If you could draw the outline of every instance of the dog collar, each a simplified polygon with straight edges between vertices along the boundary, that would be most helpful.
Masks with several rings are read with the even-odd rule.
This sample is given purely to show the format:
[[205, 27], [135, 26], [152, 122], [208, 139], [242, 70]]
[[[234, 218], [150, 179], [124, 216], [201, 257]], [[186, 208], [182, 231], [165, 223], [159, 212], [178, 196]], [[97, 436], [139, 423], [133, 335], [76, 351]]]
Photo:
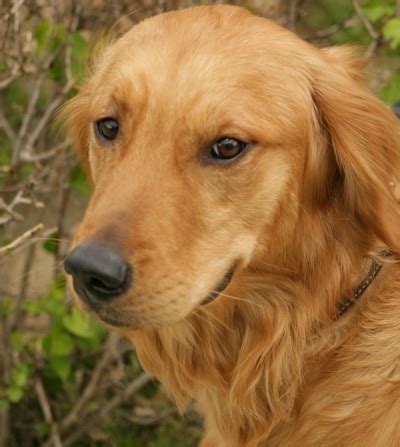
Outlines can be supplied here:
[[[372, 259], [369, 271], [367, 275], [363, 280], [353, 291], [352, 296], [343, 298], [339, 303], [336, 310], [335, 319], [337, 319], [347, 311], [350, 307], [354, 305], [356, 301], [360, 298], [370, 285], [379, 273], [384, 263], [375, 259]], [[384, 258], [389, 257], [395, 255], [395, 252], [389, 249], [387, 249], [380, 252], [379, 255], [380, 258]]]
[[377, 261], [374, 259], [371, 263], [370, 269], [367, 275], [361, 283], [354, 289], [351, 297], [346, 297], [341, 300], [338, 305], [335, 317], [336, 320], [352, 306], [354, 305], [356, 301], [360, 298], [367, 289], [372, 282], [376, 277], [380, 271], [383, 265], [382, 263]]

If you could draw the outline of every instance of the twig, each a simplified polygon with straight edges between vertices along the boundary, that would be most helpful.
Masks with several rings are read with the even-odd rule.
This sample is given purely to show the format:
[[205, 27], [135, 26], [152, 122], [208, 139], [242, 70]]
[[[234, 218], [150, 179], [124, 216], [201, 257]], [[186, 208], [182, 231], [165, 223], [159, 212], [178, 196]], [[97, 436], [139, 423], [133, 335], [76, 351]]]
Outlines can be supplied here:
[[1, 91], [7, 88], [13, 81], [19, 77], [21, 73], [20, 72], [18, 68], [17, 70], [6, 78], [0, 81], [0, 91]]
[[0, 219], [0, 225], [1, 225], [8, 222], [8, 221], [13, 219], [19, 221], [23, 220], [23, 216], [18, 213], [14, 212], [14, 207], [22, 203], [24, 203], [23, 192], [22, 190], [19, 190], [14, 197], [11, 203], [7, 204], [1, 196], [0, 199], [0, 210], [2, 210], [6, 212], [9, 216], [5, 218]]
[[288, 17], [288, 28], [294, 31], [296, 27], [296, 24], [299, 10], [303, 2], [303, 0], [290, 0], [289, 4]]
[[34, 382], [35, 393], [36, 392], [38, 399], [40, 405], [45, 419], [46, 424], [50, 427], [51, 437], [52, 443], [54, 447], [62, 447], [63, 445], [60, 438], [58, 427], [58, 425], [54, 422], [51, 409], [50, 404], [45, 391], [42, 381], [38, 378]]
[[44, 128], [47, 124], [55, 111], [61, 104], [64, 100], [66, 95], [74, 85], [74, 81], [69, 81], [64, 87], [61, 92], [48, 106], [45, 112], [37, 124], [35, 128], [31, 133], [25, 144], [25, 151], [29, 154], [33, 149], [35, 143], [39, 137]]
[[2, 128], [12, 144], [16, 139], [16, 135], [9, 123], [5, 117], [2, 111], [2, 109], [0, 106], [0, 128]]
[[40, 91], [44, 80], [47, 75], [47, 71], [54, 60], [58, 52], [57, 51], [48, 55], [45, 59], [41, 67], [41, 71], [33, 87], [29, 102], [23, 116], [22, 122], [14, 147], [12, 159], [12, 166], [16, 166], [20, 160], [20, 154], [23, 148], [23, 141], [26, 135], [33, 117], [36, 111], [36, 105], [39, 98]]
[[354, 25], [354, 21], [356, 16], [351, 16], [340, 23], [334, 24], [326, 28], [317, 31], [313, 34], [307, 37], [306, 38], [307, 41], [312, 41], [325, 38], [330, 36], [335, 33], [343, 29], [347, 29]]
[[[2, 384], [8, 385], [10, 380], [12, 364], [11, 363], [11, 345], [10, 338], [8, 333], [6, 321], [6, 317], [0, 317], [0, 335], [1, 347], [0, 352], [2, 369], [1, 374]], [[0, 412], [0, 447], [4, 447], [7, 445], [10, 432], [9, 415], [9, 411], [6, 407], [4, 410]]]
[[41, 207], [41, 202], [38, 202], [30, 198], [24, 197], [24, 190], [20, 189], [16, 194], [11, 202], [8, 205], [1, 196], [0, 199], [0, 209], [6, 212], [9, 216], [0, 218], [0, 226], [8, 222], [13, 219], [17, 221], [22, 221], [24, 216], [14, 211], [14, 208], [21, 204], [34, 204], [38, 207]]
[[30, 238], [37, 233], [41, 231], [44, 227], [43, 223], [39, 223], [29, 230], [24, 233], [16, 239], [7, 245], [0, 248], [0, 256], [5, 254], [13, 250], [23, 243], [25, 241]]
[[[74, 85], [75, 81], [72, 75], [71, 62], [71, 43], [70, 38], [65, 48], [65, 56], [64, 60], [65, 66], [66, 82], [59, 95], [57, 95], [53, 101], [49, 104], [45, 112], [30, 135], [26, 142], [25, 149], [26, 153], [30, 154], [36, 141], [52, 116], [55, 111], [61, 104], [64, 100], [66, 95]], [[74, 32], [78, 25], [78, 11], [71, 20], [70, 29], [70, 33]]]
[[374, 38], [374, 40], [379, 38], [379, 34], [374, 28], [372, 24], [367, 16], [362, 9], [360, 5], [358, 0], [352, 0], [353, 7], [357, 15], [360, 19], [370, 35], [373, 40]]
[[79, 439], [90, 429], [96, 424], [103, 419], [116, 407], [136, 393], [151, 381], [153, 378], [146, 373], [142, 373], [139, 377], [134, 380], [119, 394], [112, 399], [91, 419], [87, 421], [82, 421], [79, 426], [64, 442], [65, 447], [67, 447], [75, 442]]
[[48, 160], [52, 158], [60, 152], [64, 150], [68, 147], [70, 143], [67, 141], [63, 141], [52, 148], [44, 152], [42, 152], [38, 154], [33, 155], [33, 154], [23, 152], [21, 155], [20, 159], [22, 162], [31, 163], [35, 163], [42, 162]]
[[[59, 239], [62, 240], [66, 231], [65, 224], [65, 219], [68, 205], [71, 193], [71, 180], [70, 176], [72, 165], [66, 157], [63, 157], [61, 161], [59, 181], [59, 191], [57, 221], [57, 234]], [[64, 255], [65, 248], [63, 244], [57, 243], [54, 262], [55, 263], [54, 270], [54, 276], [56, 279], [59, 274], [62, 267], [62, 259]]]
[[91, 378], [88, 384], [85, 388], [79, 400], [75, 404], [67, 416], [59, 424], [62, 432], [66, 431], [76, 422], [81, 420], [81, 411], [84, 406], [93, 396], [96, 392], [98, 383], [102, 375], [105, 368], [109, 365], [111, 360], [115, 355], [116, 348], [120, 339], [118, 335], [112, 332], [108, 337], [103, 354], [97, 363], [92, 373]]
[[[22, 310], [22, 305], [24, 301], [29, 283], [29, 273], [32, 267], [36, 248], [36, 244], [32, 244], [29, 248], [24, 265], [22, 279], [19, 292], [14, 302], [14, 312], [9, 316], [7, 324], [8, 332], [11, 333], [15, 328], [20, 321]], [[37, 230], [33, 232], [35, 233], [42, 230], [44, 224], [39, 224], [30, 231]], [[26, 238], [22, 239], [26, 241], [33, 235], [29, 234]], [[20, 245], [23, 241], [16, 243], [13, 249]], [[23, 235], [18, 239], [21, 239]]]
[[358, 0], [352, 0], [353, 7], [357, 15], [363, 24], [372, 39], [372, 41], [367, 50], [365, 54], [365, 58], [369, 58], [373, 55], [377, 48], [382, 37], [380, 33], [376, 31], [369, 19], [362, 9], [360, 5]]

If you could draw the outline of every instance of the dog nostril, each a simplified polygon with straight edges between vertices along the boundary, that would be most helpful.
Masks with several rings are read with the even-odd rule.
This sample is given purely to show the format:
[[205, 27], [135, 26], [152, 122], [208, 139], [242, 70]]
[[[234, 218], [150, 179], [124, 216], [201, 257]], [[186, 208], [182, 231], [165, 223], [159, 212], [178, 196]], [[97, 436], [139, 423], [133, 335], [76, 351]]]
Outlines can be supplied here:
[[124, 279], [121, 281], [113, 280], [109, 278], [99, 278], [88, 276], [87, 278], [83, 278], [85, 288], [98, 298], [99, 297], [105, 298], [115, 296], [123, 293], [124, 285], [125, 282]]
[[68, 255], [65, 261], [65, 269], [67, 273], [72, 275], [74, 286], [77, 292], [85, 297], [94, 298], [98, 300], [104, 300], [122, 295], [132, 285], [132, 268], [121, 256], [115, 249], [110, 247], [99, 241], [91, 241], [80, 245]]

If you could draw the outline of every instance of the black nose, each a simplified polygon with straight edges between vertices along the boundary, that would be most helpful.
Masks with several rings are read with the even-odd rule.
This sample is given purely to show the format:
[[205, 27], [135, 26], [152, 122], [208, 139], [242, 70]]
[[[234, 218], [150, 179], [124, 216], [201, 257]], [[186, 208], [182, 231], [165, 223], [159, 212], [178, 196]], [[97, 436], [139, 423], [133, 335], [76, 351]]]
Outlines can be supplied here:
[[77, 293], [87, 299], [105, 300], [116, 297], [123, 294], [131, 285], [132, 281], [132, 268], [121, 256], [116, 250], [99, 241], [92, 241], [81, 244], [66, 257], [64, 266], [67, 273], [72, 275], [74, 287]]

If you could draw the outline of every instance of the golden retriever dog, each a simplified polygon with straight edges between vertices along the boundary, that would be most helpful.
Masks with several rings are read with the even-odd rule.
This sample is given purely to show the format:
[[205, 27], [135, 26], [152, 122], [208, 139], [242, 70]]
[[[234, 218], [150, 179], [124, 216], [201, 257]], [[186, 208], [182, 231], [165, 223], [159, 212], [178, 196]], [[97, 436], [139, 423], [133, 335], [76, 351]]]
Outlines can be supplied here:
[[63, 111], [68, 128], [93, 185], [93, 195], [65, 264], [80, 304], [112, 328], [131, 338], [143, 367], [161, 381], [182, 411], [190, 400], [195, 399], [206, 421], [202, 447], [315, 446], [400, 446], [400, 274], [396, 254], [400, 249], [399, 182], [400, 146], [398, 121], [390, 110], [368, 90], [360, 71], [362, 64], [352, 47], [317, 49], [284, 28], [234, 6], [202, 6], [164, 14], [145, 20], [99, 54], [84, 85]]

